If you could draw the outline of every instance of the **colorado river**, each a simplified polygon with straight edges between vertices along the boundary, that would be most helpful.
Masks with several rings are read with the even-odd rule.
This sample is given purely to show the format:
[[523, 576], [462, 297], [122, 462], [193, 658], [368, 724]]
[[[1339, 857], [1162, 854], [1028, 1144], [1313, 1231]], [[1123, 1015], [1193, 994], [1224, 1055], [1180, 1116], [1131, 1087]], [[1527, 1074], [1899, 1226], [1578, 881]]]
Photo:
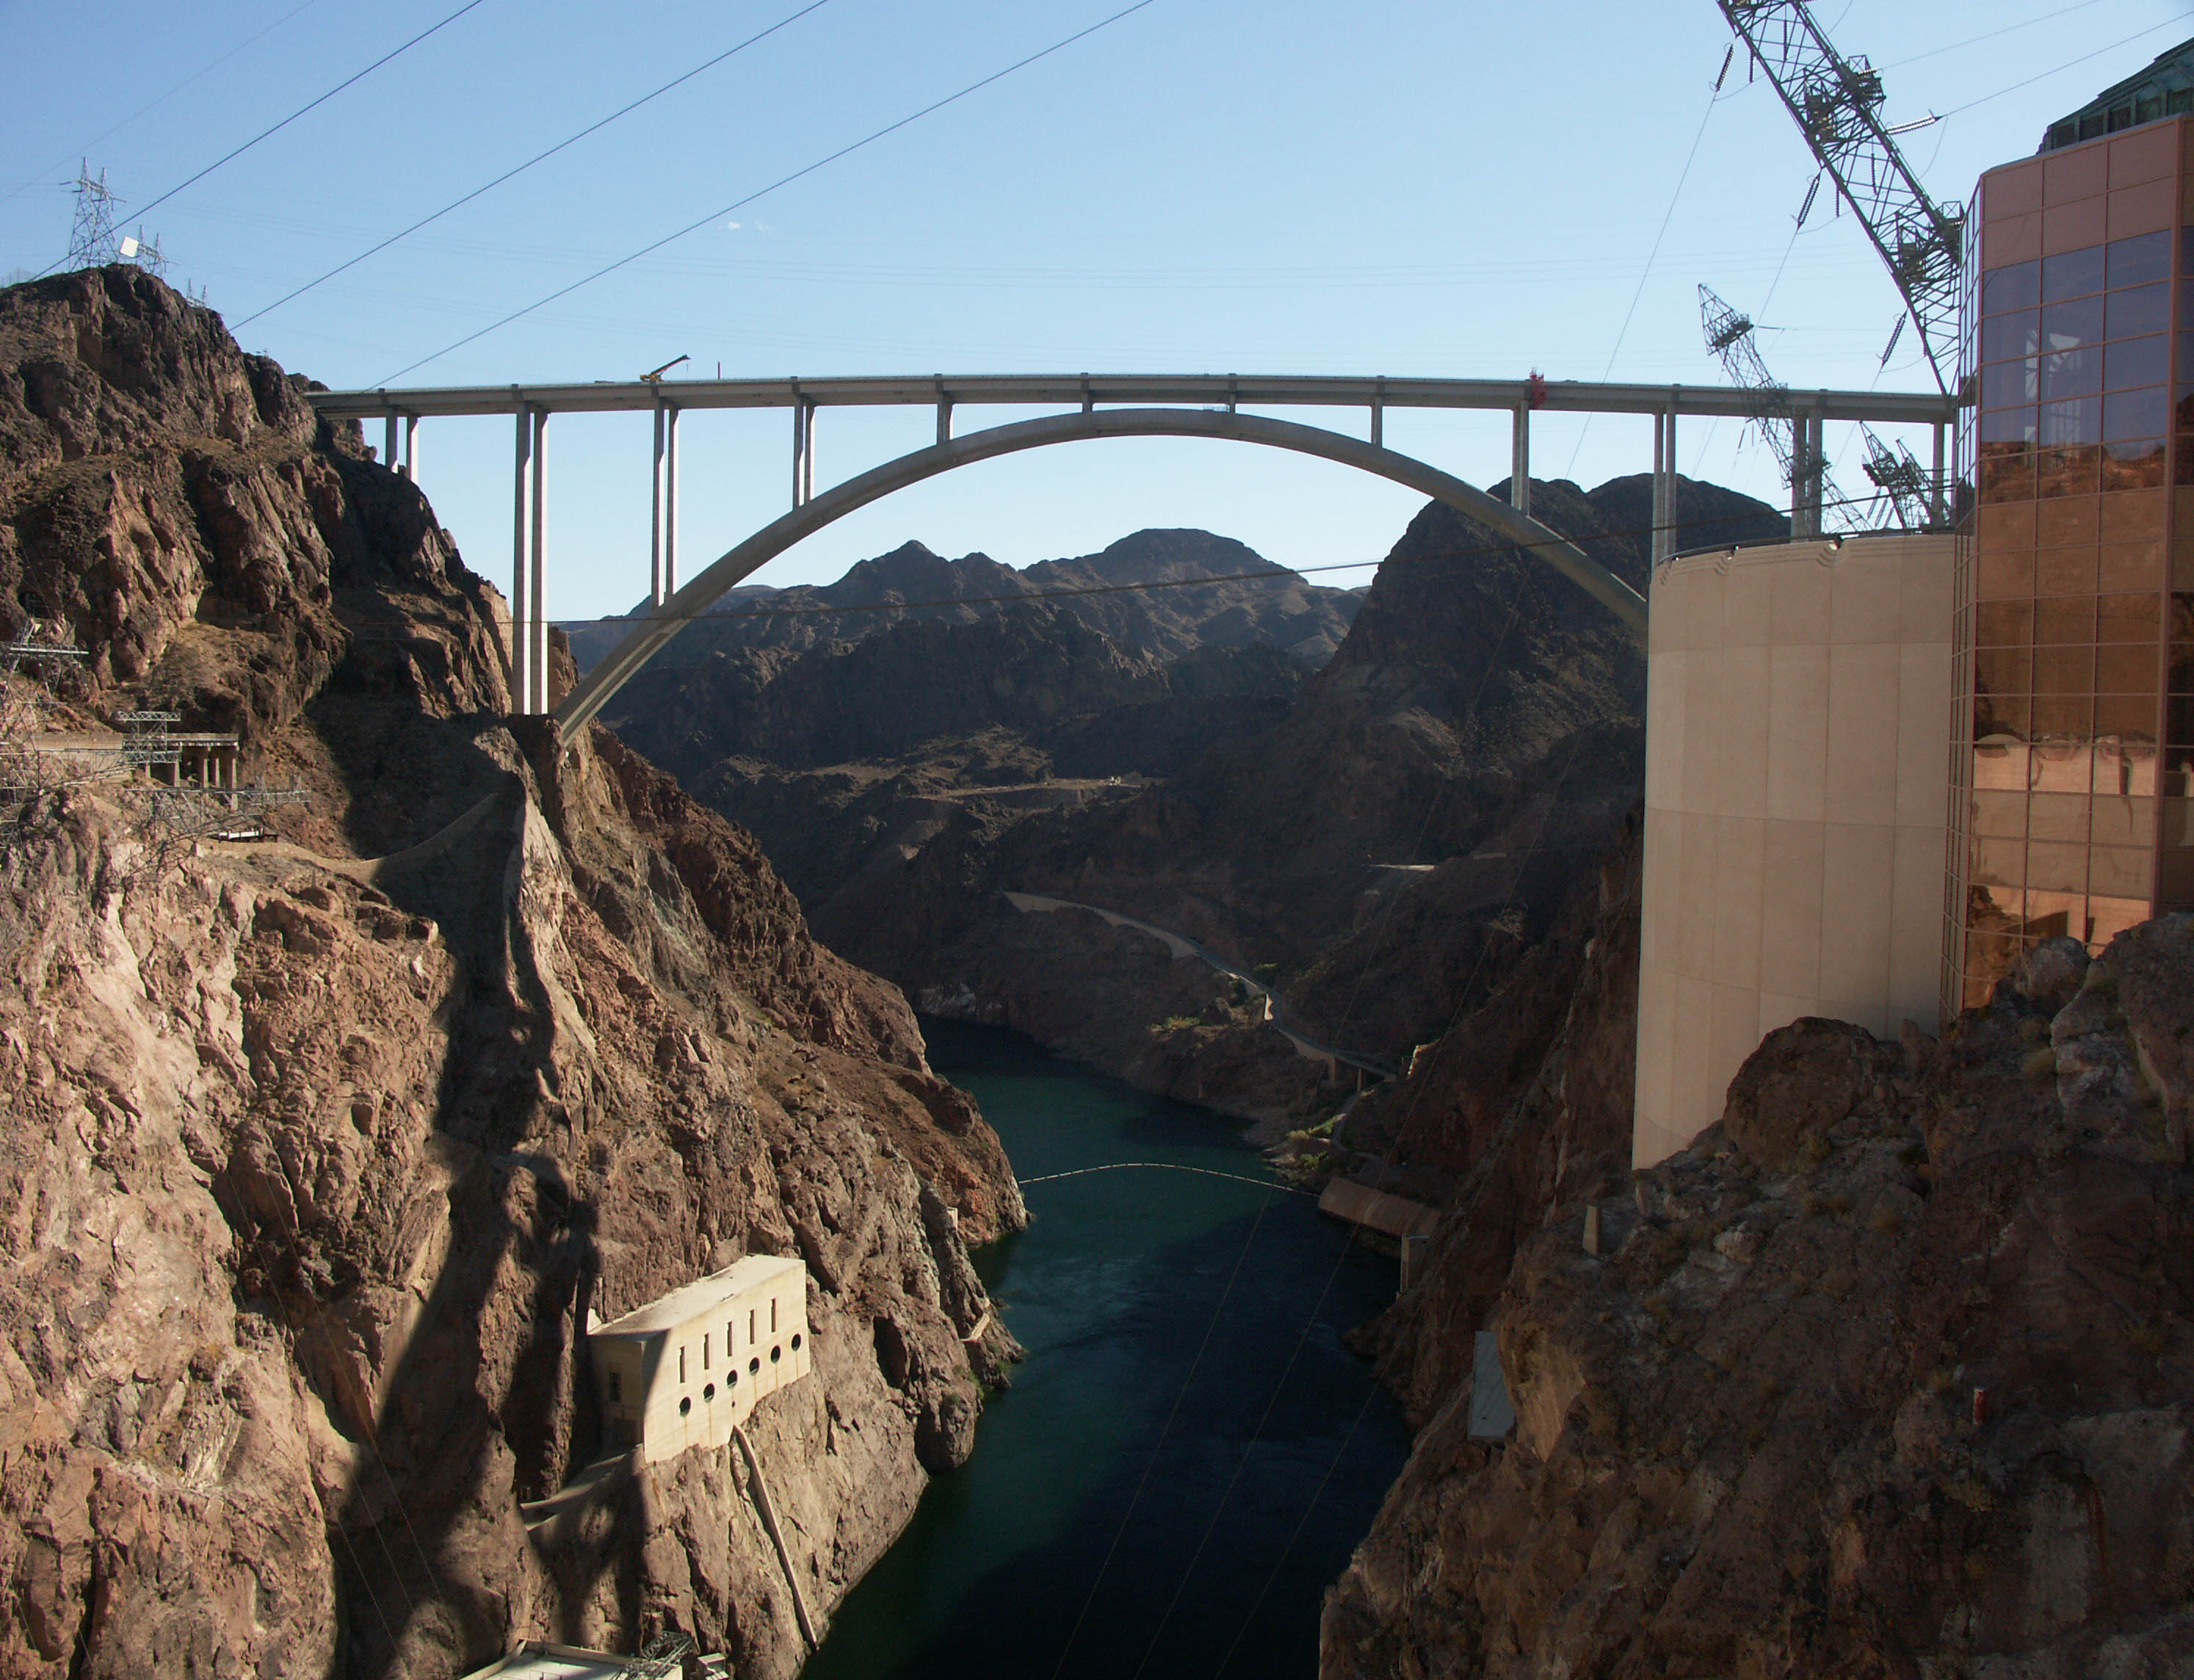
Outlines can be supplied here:
[[1194, 1173], [1146, 1167], [1057, 1178], [1027, 1186], [1033, 1226], [975, 1256], [994, 1300], [1030, 1356], [985, 1410], [971, 1463], [933, 1483], [906, 1534], [846, 1601], [806, 1674], [809, 1680], [1046, 1680], [1055, 1675], [1126, 1680], [1307, 1680], [1316, 1673], [1319, 1604], [1400, 1467], [1408, 1439], [1399, 1413], [1338, 1337], [1393, 1297], [1394, 1261], [1365, 1253], [1268, 1172], [1221, 1117], [1135, 1092], [1002, 1032], [926, 1021], [933, 1065], [976, 1096], [1025, 1181], [1123, 1161], [1202, 1168]]

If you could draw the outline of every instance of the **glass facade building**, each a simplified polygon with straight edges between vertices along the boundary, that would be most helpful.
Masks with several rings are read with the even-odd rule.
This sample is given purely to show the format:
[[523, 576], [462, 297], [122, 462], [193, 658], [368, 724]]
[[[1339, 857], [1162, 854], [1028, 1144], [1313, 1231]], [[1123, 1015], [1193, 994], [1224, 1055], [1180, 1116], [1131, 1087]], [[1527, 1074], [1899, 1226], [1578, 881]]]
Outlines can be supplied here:
[[2048, 152], [1984, 175], [1970, 215], [1964, 364], [1974, 404], [1962, 422], [1958, 454], [1962, 509], [1956, 582], [1963, 648], [1951, 777], [1954, 794], [1945, 1012], [1983, 1002], [2025, 947], [2067, 933], [2098, 951], [2118, 932], [2163, 910], [2194, 909], [2194, 121], [2174, 116]]

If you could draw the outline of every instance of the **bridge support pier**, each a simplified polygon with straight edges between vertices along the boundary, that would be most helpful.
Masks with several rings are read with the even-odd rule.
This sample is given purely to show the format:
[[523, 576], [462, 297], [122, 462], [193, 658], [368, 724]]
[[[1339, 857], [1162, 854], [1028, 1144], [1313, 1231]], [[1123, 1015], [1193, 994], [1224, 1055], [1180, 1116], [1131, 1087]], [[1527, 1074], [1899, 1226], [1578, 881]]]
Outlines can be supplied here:
[[813, 498], [814, 402], [804, 398], [795, 403], [793, 408], [794, 431], [793, 445], [793, 505], [796, 509]]
[[1930, 523], [1938, 530], [1949, 525], [1945, 470], [1945, 427], [1940, 421], [1933, 427], [1933, 457], [1929, 513]]
[[652, 485], [651, 559], [650, 605], [659, 609], [677, 589], [677, 554], [679, 511], [678, 466], [678, 433], [681, 410], [658, 398], [654, 415]]
[[1651, 563], [1656, 565], [1674, 556], [1678, 545], [1676, 464], [1676, 411], [1673, 400], [1668, 409], [1654, 416], [1654, 456], [1651, 505]]
[[548, 711], [544, 566], [545, 529], [545, 446], [546, 411], [520, 405], [516, 416], [513, 586], [511, 599], [511, 685], [513, 710], [519, 715], [538, 714]]
[[1528, 517], [1531, 510], [1530, 444], [1530, 410], [1526, 405], [1519, 405], [1512, 410], [1512, 469], [1510, 478], [1510, 504], [1519, 513]]
[[1816, 539], [1823, 535], [1823, 485], [1825, 467], [1824, 444], [1824, 418], [1820, 400], [1817, 398], [1812, 407], [1793, 416], [1792, 536], [1798, 539]]

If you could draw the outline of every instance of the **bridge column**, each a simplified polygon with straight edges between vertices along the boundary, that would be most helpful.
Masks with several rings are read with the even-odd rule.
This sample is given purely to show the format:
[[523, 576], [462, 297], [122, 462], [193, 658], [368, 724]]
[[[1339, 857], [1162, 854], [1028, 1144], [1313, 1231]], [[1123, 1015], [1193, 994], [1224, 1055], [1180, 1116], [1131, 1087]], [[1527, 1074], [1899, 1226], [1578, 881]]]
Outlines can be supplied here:
[[531, 688], [529, 673], [531, 642], [528, 616], [533, 595], [536, 485], [533, 416], [522, 403], [515, 410], [515, 450], [513, 576], [510, 599], [510, 685], [513, 714], [524, 714], [528, 711]]
[[793, 507], [804, 506], [813, 496], [813, 460], [814, 402], [802, 398], [793, 404], [794, 434], [793, 444]]
[[1946, 527], [1949, 522], [1945, 476], [1945, 426], [1938, 421], [1933, 427], [1933, 460], [1930, 503], [1930, 523], [1937, 528]]
[[1530, 449], [1530, 411], [1527, 405], [1519, 404], [1512, 410], [1512, 464], [1510, 503], [1519, 512], [1529, 517], [1531, 507]]
[[659, 609], [677, 589], [677, 552], [679, 508], [677, 441], [681, 410], [664, 401], [658, 391], [654, 415], [652, 481], [651, 560], [651, 605]]
[[531, 501], [531, 559], [528, 625], [530, 641], [527, 670], [531, 690], [527, 711], [537, 714], [549, 712], [547, 622], [545, 614], [545, 519], [546, 488], [545, 437], [548, 411], [537, 409], [531, 414], [533, 491]]
[[1796, 538], [1817, 538], [1824, 534], [1823, 509], [1825, 466], [1823, 405], [1818, 398], [1810, 410], [1793, 416], [1792, 534]]
[[418, 480], [417, 444], [419, 418], [416, 414], [404, 416], [403, 443], [405, 477], [416, 485]]
[[1673, 557], [1679, 545], [1676, 473], [1676, 409], [1673, 395], [1668, 409], [1655, 415], [1654, 479], [1652, 491], [1652, 563], [1657, 565]]
[[392, 410], [384, 416], [384, 440], [381, 462], [393, 472], [398, 468], [399, 415]]
[[936, 405], [936, 443], [941, 445], [950, 442], [952, 435], [952, 419], [953, 404], [951, 398], [945, 395], [940, 387]]

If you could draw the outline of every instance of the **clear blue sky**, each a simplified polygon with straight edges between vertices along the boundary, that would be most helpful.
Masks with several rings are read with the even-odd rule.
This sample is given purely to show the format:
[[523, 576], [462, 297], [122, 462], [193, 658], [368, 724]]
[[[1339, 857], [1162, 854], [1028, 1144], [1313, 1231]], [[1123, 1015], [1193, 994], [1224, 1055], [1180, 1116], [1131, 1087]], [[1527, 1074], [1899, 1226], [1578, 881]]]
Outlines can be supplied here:
[[[1760, 319], [1769, 365], [1792, 384], [1869, 385], [1899, 303], [1856, 225], [1820, 209], [1792, 242], [1812, 160], [1766, 84], [1709, 92], [1730, 37], [1712, 0], [1536, 6], [1158, 0], [1088, 39], [406, 377], [433, 384], [628, 377], [685, 352], [700, 371], [754, 376], [1083, 370], [1376, 373], [1720, 381], [1700, 341], [1694, 285], [1703, 280]], [[1125, 0], [832, 0], [767, 40], [325, 286], [239, 329], [244, 344], [333, 386], [375, 384], [501, 315], [1115, 10]], [[464, 17], [152, 212], [172, 268], [232, 321], [796, 8], [801, 0], [608, 7], [551, 0], [485, 0]], [[192, 9], [123, 0], [0, 3], [0, 270], [43, 268], [66, 251], [78, 157], [141, 205], [451, 11], [460, 0], [235, 0]], [[946, 476], [848, 519], [773, 565], [761, 582], [823, 578], [908, 537], [1016, 563], [1093, 550], [1143, 525], [1204, 525], [1297, 566], [1376, 558], [1395, 538], [1418, 498], [1339, 467], [1235, 445], [1150, 440], [1045, 450]], [[1904, 142], [1933, 192], [1961, 198], [1981, 169], [2033, 151], [2044, 124], [2194, 31], [2194, 13], [2166, 0], [1829, 1], [1816, 11], [1841, 48], [1884, 68], [1894, 122], [1981, 102]], [[566, 416], [552, 425], [551, 613], [621, 611], [645, 591], [646, 420]], [[790, 422], [775, 413], [688, 417], [684, 541], [689, 568], [784, 510]], [[422, 481], [474, 567], [508, 583], [508, 421], [425, 426]], [[1536, 472], [1593, 482], [1648, 465], [1646, 421], [1545, 417], [1534, 435]], [[1387, 439], [1482, 485], [1507, 474], [1506, 417], [1393, 416]], [[821, 483], [928, 441], [930, 415], [823, 413]], [[1691, 423], [1681, 442], [1684, 470], [1775, 496], [1772, 460], [1733, 424]], [[1924, 384], [1908, 341], [1884, 388]], [[1861, 482], [1855, 446], [1830, 431], [1847, 485]]]

